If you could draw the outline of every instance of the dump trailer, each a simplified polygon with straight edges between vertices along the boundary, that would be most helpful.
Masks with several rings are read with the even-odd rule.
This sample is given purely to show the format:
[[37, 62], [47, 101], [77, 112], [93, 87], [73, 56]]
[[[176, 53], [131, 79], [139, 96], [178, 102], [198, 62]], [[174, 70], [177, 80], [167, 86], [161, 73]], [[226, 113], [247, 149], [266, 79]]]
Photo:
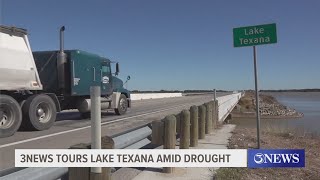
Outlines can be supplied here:
[[117, 115], [123, 115], [131, 105], [130, 96], [130, 92], [123, 87], [123, 81], [116, 77], [119, 72], [119, 65], [117, 62], [114, 77], [110, 67], [113, 62], [106, 58], [87, 52], [79, 50], [64, 50], [64, 26], [60, 30], [60, 50], [32, 52], [28, 39], [27, 32], [25, 29], [5, 26], [0, 26], [0, 137], [7, 137], [13, 135], [18, 129], [39, 130], [49, 129], [54, 123], [56, 119], [56, 113], [69, 109], [78, 109], [82, 116], [87, 117], [90, 115], [91, 104], [90, 97], [90, 86], [100, 86], [101, 92], [101, 109], [113, 109]]

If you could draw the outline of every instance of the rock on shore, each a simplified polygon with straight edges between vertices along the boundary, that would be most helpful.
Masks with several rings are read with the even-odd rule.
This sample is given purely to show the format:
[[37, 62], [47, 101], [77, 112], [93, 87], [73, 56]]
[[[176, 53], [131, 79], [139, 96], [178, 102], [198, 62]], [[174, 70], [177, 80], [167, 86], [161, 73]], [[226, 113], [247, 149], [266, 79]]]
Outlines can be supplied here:
[[[259, 96], [259, 106], [260, 104], [259, 110], [261, 115], [266, 116], [284, 116], [282, 117], [289, 116], [300, 117], [304, 115], [292, 108], [290, 108], [279, 103], [273, 96], [263, 94]], [[254, 93], [250, 92], [246, 92], [245, 96], [244, 97], [240, 99], [239, 104], [242, 108], [242, 112], [254, 112], [255, 110], [256, 104], [254, 96]]]

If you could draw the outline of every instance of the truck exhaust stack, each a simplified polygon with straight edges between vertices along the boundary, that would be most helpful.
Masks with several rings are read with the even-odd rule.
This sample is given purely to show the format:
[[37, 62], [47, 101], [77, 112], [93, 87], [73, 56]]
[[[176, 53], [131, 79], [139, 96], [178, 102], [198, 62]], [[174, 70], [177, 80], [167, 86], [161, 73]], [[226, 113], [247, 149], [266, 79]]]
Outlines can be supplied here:
[[62, 26], [60, 29], [60, 53], [64, 53], [64, 36], [65, 26]]
[[67, 56], [64, 52], [64, 34], [65, 26], [62, 26], [60, 29], [60, 51], [58, 52], [57, 59], [57, 66], [58, 76], [59, 88], [63, 90], [64, 88], [65, 90], [65, 65], [67, 61]]

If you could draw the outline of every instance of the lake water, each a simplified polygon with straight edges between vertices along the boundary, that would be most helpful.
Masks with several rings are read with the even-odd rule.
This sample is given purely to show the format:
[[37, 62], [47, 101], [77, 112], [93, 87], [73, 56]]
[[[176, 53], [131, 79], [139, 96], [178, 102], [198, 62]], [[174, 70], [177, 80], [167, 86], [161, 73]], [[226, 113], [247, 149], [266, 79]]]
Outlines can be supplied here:
[[[295, 109], [299, 112], [303, 113], [305, 115], [301, 118], [295, 118], [273, 119], [261, 119], [261, 128], [282, 129], [294, 129], [301, 133], [311, 133], [320, 135], [320, 92], [278, 92], [273, 93], [265, 93], [273, 96], [282, 104], [291, 108]], [[231, 122], [238, 125], [248, 127], [256, 127], [255, 119], [242, 118]]]
[[301, 118], [295, 119], [288, 119], [288, 123], [289, 127], [298, 128], [303, 129], [308, 132], [316, 133], [320, 134], [320, 92], [300, 92], [302, 93], [295, 92], [292, 92], [288, 93], [271, 93], [279, 102], [287, 106], [295, 109], [299, 112], [301, 112], [305, 115]]

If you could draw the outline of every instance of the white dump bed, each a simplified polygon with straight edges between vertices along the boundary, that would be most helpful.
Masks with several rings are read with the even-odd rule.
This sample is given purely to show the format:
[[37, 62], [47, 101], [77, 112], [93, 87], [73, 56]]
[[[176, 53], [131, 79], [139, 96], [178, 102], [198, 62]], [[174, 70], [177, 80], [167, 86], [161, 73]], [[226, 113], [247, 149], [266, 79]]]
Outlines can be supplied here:
[[0, 26], [0, 90], [41, 90], [42, 87], [37, 70], [29, 43], [26, 30], [22, 29], [4, 26]]

